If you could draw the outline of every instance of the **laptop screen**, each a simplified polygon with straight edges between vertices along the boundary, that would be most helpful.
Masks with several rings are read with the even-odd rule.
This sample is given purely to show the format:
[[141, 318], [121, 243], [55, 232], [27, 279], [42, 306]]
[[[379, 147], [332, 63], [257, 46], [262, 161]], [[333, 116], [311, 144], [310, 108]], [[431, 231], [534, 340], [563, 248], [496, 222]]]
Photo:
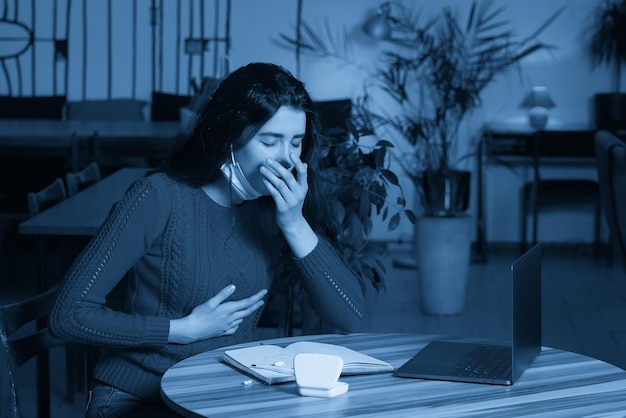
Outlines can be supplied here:
[[541, 323], [541, 246], [539, 242], [513, 263], [511, 267], [513, 312], [512, 353], [513, 364], [512, 373], [512, 380], [516, 381], [541, 350], [541, 336], [542, 332]]

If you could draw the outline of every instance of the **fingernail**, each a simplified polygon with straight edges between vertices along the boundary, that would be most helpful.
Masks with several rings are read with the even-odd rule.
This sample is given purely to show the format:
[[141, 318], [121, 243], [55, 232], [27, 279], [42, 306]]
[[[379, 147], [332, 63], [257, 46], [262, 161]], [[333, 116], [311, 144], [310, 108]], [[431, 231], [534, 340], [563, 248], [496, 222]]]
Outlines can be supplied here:
[[236, 287], [234, 284], [232, 284], [228, 286], [228, 291], [233, 292], [235, 291]]
[[274, 162], [275, 161], [271, 158], [267, 158], [266, 162], [269, 164], [273, 164]]

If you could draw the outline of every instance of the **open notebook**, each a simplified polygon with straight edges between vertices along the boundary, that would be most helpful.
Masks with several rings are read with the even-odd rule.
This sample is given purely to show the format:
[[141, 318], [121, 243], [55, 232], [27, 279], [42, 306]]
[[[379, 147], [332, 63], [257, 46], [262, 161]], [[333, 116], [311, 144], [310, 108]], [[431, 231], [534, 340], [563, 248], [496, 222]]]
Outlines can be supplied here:
[[370, 356], [342, 346], [310, 341], [299, 341], [284, 347], [263, 344], [244, 348], [225, 351], [222, 361], [249, 375], [254, 377], [267, 384], [295, 381], [293, 361], [296, 354], [301, 353], [330, 354], [341, 357], [343, 361], [342, 375], [370, 374], [378, 373], [393, 372], [394, 368], [388, 363]]

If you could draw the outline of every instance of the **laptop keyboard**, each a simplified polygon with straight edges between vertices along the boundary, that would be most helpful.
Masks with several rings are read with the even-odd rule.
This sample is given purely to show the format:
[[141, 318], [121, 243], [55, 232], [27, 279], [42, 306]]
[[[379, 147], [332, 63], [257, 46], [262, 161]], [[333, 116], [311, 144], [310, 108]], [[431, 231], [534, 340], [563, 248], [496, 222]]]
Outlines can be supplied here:
[[511, 354], [511, 349], [508, 347], [492, 346], [477, 346], [470, 354], [470, 361], [464, 364], [460, 364], [454, 367], [450, 372], [451, 376], [486, 378], [498, 378], [509, 368], [512, 363]]

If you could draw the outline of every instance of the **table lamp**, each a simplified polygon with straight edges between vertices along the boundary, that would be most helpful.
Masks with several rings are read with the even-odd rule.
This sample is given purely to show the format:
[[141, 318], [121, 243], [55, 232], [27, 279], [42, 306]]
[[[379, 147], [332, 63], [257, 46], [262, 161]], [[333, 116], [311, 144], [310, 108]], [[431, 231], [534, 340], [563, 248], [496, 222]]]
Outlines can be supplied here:
[[538, 86], [539, 87], [533, 87], [530, 93], [525, 98], [520, 107], [529, 109], [529, 125], [535, 129], [541, 129], [546, 126], [548, 119], [548, 108], [556, 107], [548, 93], [546, 88]]

